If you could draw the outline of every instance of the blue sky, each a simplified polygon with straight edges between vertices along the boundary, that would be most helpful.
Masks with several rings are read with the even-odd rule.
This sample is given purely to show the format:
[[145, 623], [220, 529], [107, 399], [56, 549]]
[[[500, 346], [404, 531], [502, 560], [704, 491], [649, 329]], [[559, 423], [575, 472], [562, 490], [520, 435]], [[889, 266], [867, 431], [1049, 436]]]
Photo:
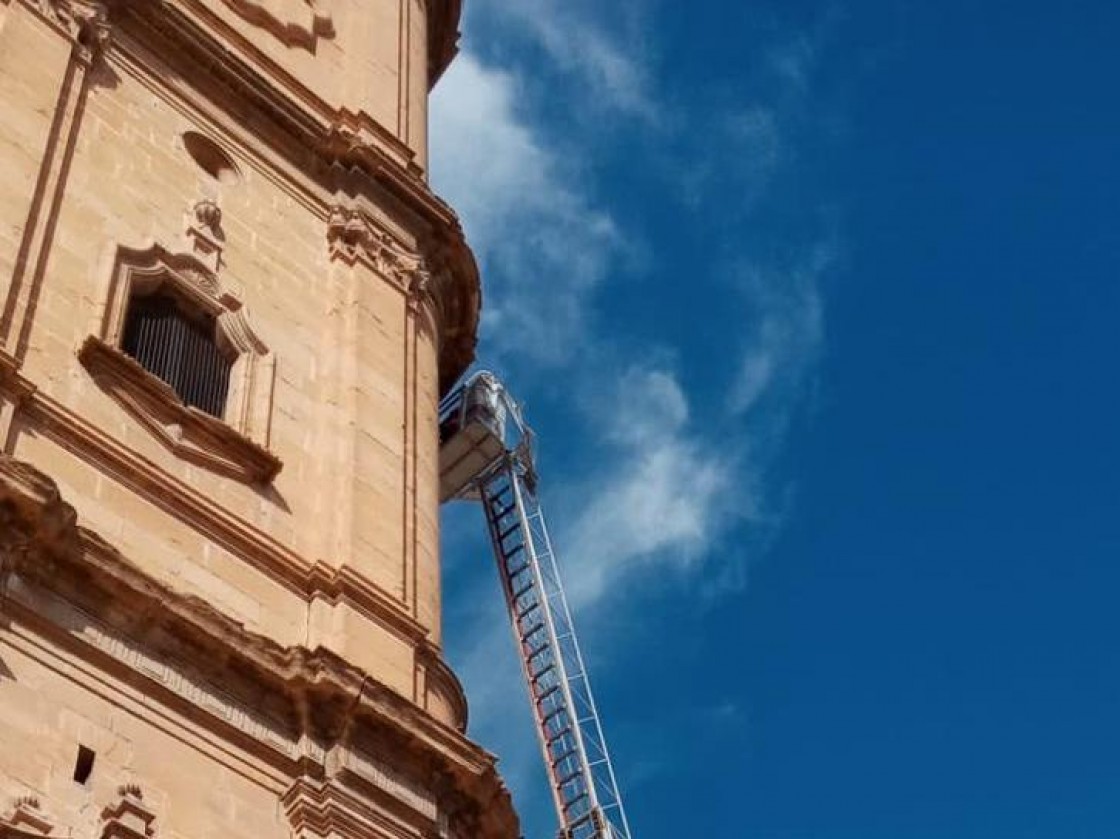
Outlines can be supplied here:
[[[1115, 837], [1120, 827], [1120, 398], [1120, 50], [1120, 14], [1112, 4], [628, 0], [467, 0], [462, 54], [435, 91], [432, 117], [433, 185], [459, 209], [485, 274], [481, 361], [507, 378], [539, 433], [544, 497], [636, 836], [863, 839]], [[479, 511], [468, 506], [444, 510], [446, 647], [472, 698], [472, 734], [500, 756], [530, 839], [555, 835], [554, 819]]]

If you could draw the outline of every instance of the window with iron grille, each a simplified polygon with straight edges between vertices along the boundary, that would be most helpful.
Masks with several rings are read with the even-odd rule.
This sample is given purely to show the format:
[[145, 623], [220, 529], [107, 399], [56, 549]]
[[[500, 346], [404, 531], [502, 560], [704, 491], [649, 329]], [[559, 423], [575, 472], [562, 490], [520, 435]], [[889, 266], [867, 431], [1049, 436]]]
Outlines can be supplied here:
[[175, 297], [158, 289], [153, 293], [143, 296], [133, 296], [129, 302], [124, 328], [121, 348], [148, 371], [168, 384], [184, 403], [220, 419], [225, 411], [232, 361], [218, 344], [215, 318], [211, 315], [188, 311]]

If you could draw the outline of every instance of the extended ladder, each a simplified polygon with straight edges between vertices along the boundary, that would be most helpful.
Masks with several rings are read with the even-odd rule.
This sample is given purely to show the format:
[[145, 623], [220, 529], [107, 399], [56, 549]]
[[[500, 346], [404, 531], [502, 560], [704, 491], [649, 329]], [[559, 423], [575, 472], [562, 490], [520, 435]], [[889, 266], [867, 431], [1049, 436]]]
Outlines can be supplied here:
[[532, 449], [533, 436], [516, 405], [493, 375], [480, 372], [446, 398], [441, 406], [441, 498], [470, 498], [482, 503], [537, 728], [538, 735], [560, 825], [560, 839], [632, 839], [537, 492], [537, 479]]

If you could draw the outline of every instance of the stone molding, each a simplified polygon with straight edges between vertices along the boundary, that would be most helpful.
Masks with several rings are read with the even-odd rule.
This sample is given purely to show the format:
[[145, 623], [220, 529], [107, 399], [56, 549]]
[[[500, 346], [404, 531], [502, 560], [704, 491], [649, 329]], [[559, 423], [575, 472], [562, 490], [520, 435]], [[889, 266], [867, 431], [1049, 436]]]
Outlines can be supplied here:
[[414, 178], [422, 179], [423, 173], [414, 160], [414, 152], [406, 144], [368, 115], [364, 113], [354, 113], [342, 107], [333, 115], [325, 133], [320, 138], [318, 152], [326, 159], [346, 165], [354, 164], [361, 166], [361, 157], [366, 149], [376, 149]]
[[[275, 378], [275, 358], [253, 329], [241, 301], [224, 289], [215, 271], [194, 254], [174, 254], [155, 243], [146, 249], [117, 248], [108, 286], [108, 296], [99, 334], [87, 337], [77, 354], [98, 385], [176, 455], [222, 474], [249, 483], [268, 483], [281, 470], [282, 462], [267, 449]], [[215, 318], [218, 344], [236, 358], [232, 368], [224, 418], [218, 419], [183, 403], [174, 390], [120, 349], [130, 299], [137, 293], [149, 293], [166, 285], [191, 305]], [[197, 215], [217, 226], [216, 207], [202, 206]]]
[[[410, 837], [417, 835], [408, 828], [408, 818], [403, 814], [394, 813], [390, 807], [372, 807], [365, 799], [365, 795], [355, 792], [352, 779], [337, 776], [328, 780], [322, 780], [304, 777], [297, 780], [282, 796], [281, 803], [291, 826], [294, 839], [369, 839], [372, 828], [378, 830], [377, 836]], [[432, 796], [431, 806], [426, 801], [422, 808], [425, 830], [422, 836], [449, 837], [446, 818], [440, 814]], [[466, 839], [474, 834], [460, 834]], [[367, 794], [374, 790], [361, 790]]]
[[325, 8], [325, 0], [223, 0], [223, 2], [248, 22], [269, 32], [289, 47], [298, 47], [314, 53], [319, 39], [333, 37], [335, 33], [331, 12]]
[[[74, 509], [62, 501], [52, 481], [29, 465], [0, 455], [0, 607], [8, 620], [14, 620], [66, 648], [79, 648], [85, 658], [110, 673], [149, 680], [153, 696], [166, 703], [185, 702], [244, 739], [243, 746], [289, 775], [293, 789], [305, 791], [307, 822], [314, 807], [334, 825], [344, 818], [326, 805], [349, 797], [368, 806], [393, 801], [388, 810], [427, 832], [402, 835], [432, 835], [434, 825], [446, 820], [452, 836], [475, 839], [514, 839], [519, 835], [510, 797], [497, 774], [493, 758], [456, 731], [328, 650], [281, 646], [266, 637], [251, 632], [202, 599], [178, 593], [150, 577], [94, 533], [78, 526]], [[392, 771], [377, 755], [393, 755]], [[128, 804], [135, 813], [143, 802]], [[304, 792], [285, 797], [288, 804]]]

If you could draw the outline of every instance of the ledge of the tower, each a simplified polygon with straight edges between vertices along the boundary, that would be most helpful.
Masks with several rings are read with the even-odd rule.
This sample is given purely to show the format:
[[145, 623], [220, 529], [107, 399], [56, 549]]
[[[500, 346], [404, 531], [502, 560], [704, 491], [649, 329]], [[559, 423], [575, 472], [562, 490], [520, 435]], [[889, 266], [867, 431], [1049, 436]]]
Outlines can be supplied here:
[[429, 86], [434, 86], [454, 58], [458, 51], [459, 29], [463, 0], [429, 0], [428, 41]]

